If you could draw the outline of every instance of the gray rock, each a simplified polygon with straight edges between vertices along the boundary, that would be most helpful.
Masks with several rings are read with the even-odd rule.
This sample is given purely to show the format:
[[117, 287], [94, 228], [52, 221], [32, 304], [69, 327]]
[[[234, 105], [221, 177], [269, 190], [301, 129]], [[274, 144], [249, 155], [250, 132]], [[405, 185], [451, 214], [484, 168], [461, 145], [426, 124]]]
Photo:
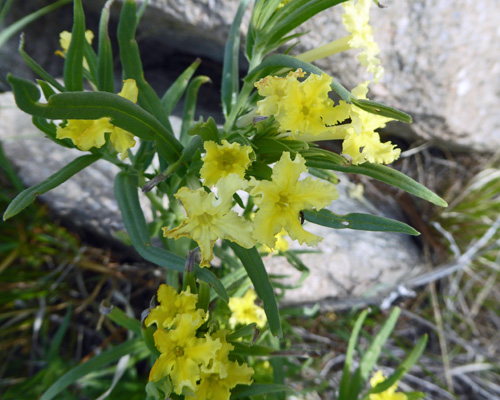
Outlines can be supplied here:
[[[380, 58], [387, 72], [380, 82], [372, 88], [372, 98], [410, 113], [415, 119], [411, 126], [395, 123], [389, 124], [388, 131], [393, 134], [435, 140], [453, 149], [473, 149], [481, 151], [491, 151], [500, 145], [500, 113], [495, 112], [500, 100], [500, 33], [497, 22], [500, 18], [500, 3], [495, 0], [458, 0], [452, 3], [446, 0], [399, 1], [386, 0], [384, 9], [372, 8], [371, 20], [381, 51]], [[142, 24], [143, 32], [169, 47], [222, 61], [224, 42], [239, 1], [206, 0], [202, 1], [176, 0], [157, 0], [151, 2]], [[342, 7], [335, 7], [311, 19], [302, 29], [309, 31], [294, 50], [295, 54], [344, 36], [345, 31], [341, 23]], [[340, 79], [346, 87], [352, 88], [366, 78], [355, 59], [356, 51], [352, 50], [317, 62], [319, 66]], [[248, 17], [242, 25], [247, 25]]]
[[[303, 262], [311, 268], [311, 274], [302, 288], [287, 292], [283, 302], [292, 303], [314, 301], [335, 297], [369, 297], [386, 292], [408, 275], [418, 272], [421, 258], [417, 246], [405, 235], [344, 230], [337, 231], [310, 224], [306, 228], [325, 238], [318, 248], [322, 253], [301, 255]], [[111, 164], [100, 160], [77, 174], [65, 183], [40, 198], [59, 216], [63, 216], [77, 226], [96, 233], [111, 241], [116, 231], [124, 228], [113, 192], [113, 179], [119, 168]], [[32, 126], [30, 116], [17, 109], [11, 93], [0, 94], [0, 139], [3, 143], [5, 153], [11, 161], [25, 184], [29, 186], [39, 183], [75, 158], [83, 153], [58, 146]], [[340, 199], [332, 203], [332, 210], [340, 215], [355, 212], [377, 213], [377, 209], [365, 200], [350, 198], [349, 193], [352, 184], [343, 176], [339, 187]], [[282, 258], [267, 257], [266, 264], [272, 273], [291, 275], [285, 282], [296, 283], [299, 274]], [[174, 131], [179, 132], [179, 119], [173, 119]], [[148, 200], [141, 202], [148, 219]]]

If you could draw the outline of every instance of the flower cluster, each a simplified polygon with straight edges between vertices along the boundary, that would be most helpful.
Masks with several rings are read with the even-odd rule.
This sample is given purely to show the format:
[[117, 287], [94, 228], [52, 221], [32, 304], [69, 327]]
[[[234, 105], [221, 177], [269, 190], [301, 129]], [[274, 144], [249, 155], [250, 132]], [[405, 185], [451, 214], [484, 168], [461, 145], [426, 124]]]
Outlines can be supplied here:
[[245, 363], [241, 364], [228, 358], [234, 346], [226, 341], [228, 331], [221, 330], [210, 333], [205, 329], [200, 329], [208, 319], [208, 313], [197, 307], [198, 296], [191, 293], [189, 289], [180, 293], [176, 292], [172, 287], [162, 284], [158, 290], [157, 297], [160, 304], [152, 310], [144, 322], [147, 327], [156, 324], [157, 329], [154, 334], [154, 341], [160, 355], [151, 369], [149, 379], [156, 382], [166, 377], [171, 380], [173, 391], [177, 394], [185, 394], [185, 400], [203, 399], [208, 400], [225, 400], [229, 399], [231, 389], [238, 384], [249, 385], [252, 381], [254, 370]]
[[[201, 170], [201, 176], [207, 186], [214, 181], [217, 195], [213, 192], [207, 193], [204, 188], [193, 190], [183, 186], [174, 196], [181, 201], [186, 211], [187, 219], [173, 229], [163, 228], [164, 236], [170, 238], [189, 237], [197, 242], [201, 251], [201, 266], [209, 266], [213, 256], [213, 247], [216, 239], [225, 239], [238, 243], [241, 247], [250, 248], [260, 243], [272, 249], [276, 248], [277, 237], [283, 230], [294, 240], [298, 240], [301, 244], [316, 245], [322, 238], [305, 231], [300, 223], [300, 214], [301, 210], [322, 209], [338, 198], [337, 189], [331, 184], [308, 177], [303, 180], [299, 180], [301, 174], [307, 172], [304, 158], [297, 154], [293, 161], [289, 152], [284, 152], [273, 168], [271, 180], [258, 181], [254, 178], [244, 180], [245, 172], [249, 164], [250, 147], [224, 141], [221, 145], [211, 142], [206, 142], [204, 164]], [[247, 190], [259, 208], [256, 213], [253, 221], [246, 220], [231, 209], [233, 205], [233, 196], [237, 190]]]
[[[406, 394], [400, 392], [396, 392], [398, 384], [397, 382], [386, 390], [382, 392], [374, 394], [369, 394], [369, 400], [407, 400]], [[373, 376], [370, 380], [370, 384], [373, 388], [386, 379], [381, 371], [379, 369]]]
[[345, 12], [342, 16], [343, 23], [347, 31], [351, 33], [348, 43], [351, 48], [361, 48], [362, 52], [357, 57], [360, 64], [367, 68], [368, 72], [372, 73], [374, 82], [378, 82], [384, 74], [384, 69], [381, 65], [380, 61], [376, 56], [380, 51], [378, 45], [374, 39], [372, 29], [369, 23], [369, 13], [373, 0], [351, 0], [342, 4]]
[[[273, 117], [279, 125], [279, 131], [293, 139], [305, 141], [313, 141], [343, 139], [343, 153], [351, 158], [353, 164], [360, 164], [368, 161], [374, 163], [390, 163], [399, 157], [400, 151], [390, 142], [382, 143], [376, 129], [383, 128], [391, 119], [366, 112], [354, 105], [341, 101], [336, 106], [328, 96], [331, 89], [332, 78], [325, 74], [319, 75], [311, 74], [301, 82], [297, 79], [305, 76], [302, 69], [289, 73], [285, 78], [268, 76], [255, 84], [263, 99], [257, 102], [257, 112], [262, 116]], [[358, 99], [366, 99], [369, 81], [357, 86], [351, 93]]]

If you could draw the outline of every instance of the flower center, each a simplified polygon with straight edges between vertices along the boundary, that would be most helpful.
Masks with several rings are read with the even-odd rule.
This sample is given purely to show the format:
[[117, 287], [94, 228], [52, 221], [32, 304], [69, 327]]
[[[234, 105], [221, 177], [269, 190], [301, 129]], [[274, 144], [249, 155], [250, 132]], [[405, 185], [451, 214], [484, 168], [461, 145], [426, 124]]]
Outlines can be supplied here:
[[200, 226], [201, 225], [211, 225], [214, 216], [205, 212], [206, 213], [200, 214], [197, 218]]
[[278, 207], [280, 207], [281, 210], [284, 210], [290, 207], [290, 204], [289, 199], [287, 194], [280, 194], [279, 197], [279, 199], [277, 203]]
[[180, 346], [176, 346], [174, 349], [174, 353], [176, 357], [182, 357], [184, 355], [184, 351], [182, 347]]

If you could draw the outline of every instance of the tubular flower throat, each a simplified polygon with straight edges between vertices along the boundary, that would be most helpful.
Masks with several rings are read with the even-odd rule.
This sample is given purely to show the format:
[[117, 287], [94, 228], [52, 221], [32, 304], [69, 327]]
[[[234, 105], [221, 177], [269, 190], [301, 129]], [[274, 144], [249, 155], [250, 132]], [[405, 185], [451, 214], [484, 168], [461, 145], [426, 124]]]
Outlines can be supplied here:
[[[369, 394], [369, 400], [407, 400], [406, 394], [400, 392], [396, 392], [398, 384], [397, 382], [386, 390], [382, 392], [374, 394]], [[381, 371], [377, 371], [374, 375], [370, 380], [370, 386], [374, 387], [386, 379]]]
[[[100, 148], [106, 143], [105, 133], [109, 133], [111, 143], [115, 150], [120, 154], [123, 161], [128, 155], [127, 150], [135, 145], [135, 140], [132, 134], [112, 124], [107, 116], [96, 120], [67, 120], [66, 125], [57, 127], [56, 138], [61, 139], [69, 138], [80, 150], [87, 151], [93, 147]], [[131, 79], [124, 80], [122, 91], [118, 95], [134, 103], [137, 103], [138, 89], [135, 80]]]
[[241, 145], [235, 142], [230, 144], [227, 140], [222, 140], [222, 146], [212, 141], [208, 141], [204, 143], [206, 153], [203, 159], [203, 165], [200, 171], [201, 176], [206, 186], [212, 186], [216, 184], [219, 179], [225, 177], [234, 172], [239, 178], [243, 179], [246, 171], [251, 162], [249, 156], [253, 149], [249, 146]]
[[250, 193], [255, 198], [255, 202], [259, 208], [255, 215], [254, 224], [254, 236], [257, 241], [274, 249], [276, 245], [276, 236], [284, 228], [292, 240], [297, 239], [301, 244], [305, 243], [312, 246], [320, 242], [322, 238], [303, 230], [300, 220], [300, 210], [321, 209], [330, 204], [332, 200], [337, 199], [338, 195], [336, 188], [331, 184], [308, 177], [299, 182], [300, 175], [307, 171], [304, 158], [297, 154], [293, 162], [288, 152], [284, 152], [280, 160], [275, 164], [272, 174], [272, 181], [253, 181], [254, 186]]
[[342, 20], [346, 30], [352, 34], [352, 38], [348, 41], [350, 48], [359, 48], [363, 49], [357, 57], [361, 65], [367, 68], [367, 71], [373, 74], [373, 82], [378, 82], [384, 74], [384, 70], [379, 59], [375, 57], [379, 52], [379, 48], [374, 39], [372, 29], [369, 23], [369, 14], [371, 5], [373, 0], [351, 0], [342, 3], [345, 12], [342, 16]]
[[149, 326], [155, 323], [158, 328], [170, 328], [177, 323], [181, 315], [188, 314], [192, 314], [194, 319], [198, 318], [203, 320], [204, 314], [203, 310], [197, 309], [196, 306], [198, 299], [198, 294], [192, 294], [188, 285], [187, 290], [179, 293], [172, 287], [161, 283], [157, 293], [157, 298], [160, 304], [160, 305], [151, 310], [145, 321], [145, 325]]
[[233, 194], [237, 191], [246, 187], [247, 182], [239, 178], [236, 174], [233, 173], [217, 181], [218, 197], [216, 198], [214, 193], [208, 193], [202, 188], [193, 190], [183, 187], [174, 196], [181, 201], [186, 211], [187, 217], [178, 227], [171, 229], [163, 228], [164, 237], [177, 239], [184, 236], [190, 238], [198, 243], [201, 251], [201, 267], [209, 266], [213, 256], [213, 247], [217, 239], [226, 239], [238, 243], [241, 247], [250, 248], [256, 244], [252, 236], [252, 226], [250, 222], [242, 218], [236, 212], [231, 211]]
[[[392, 162], [398, 158], [400, 154], [400, 149], [394, 148], [397, 147], [390, 142], [381, 143], [379, 134], [374, 130], [385, 127], [386, 123], [393, 119], [376, 115], [365, 111], [355, 106], [351, 106], [350, 117], [353, 123], [346, 125], [346, 135], [343, 144], [343, 153], [349, 155], [352, 159], [353, 164], [360, 164], [366, 161], [373, 163], [382, 163], [387, 164]], [[351, 93], [359, 99], [366, 99], [369, 81], [357, 86]]]
[[310, 74], [302, 83], [296, 78], [302, 78], [306, 74], [300, 69], [294, 72], [290, 72], [285, 78], [268, 76], [255, 83], [260, 95], [266, 98], [257, 102], [257, 112], [263, 116], [274, 116], [275, 120], [279, 123], [281, 132], [288, 132], [294, 138], [301, 140], [301, 136], [305, 134], [313, 137], [328, 131], [328, 127], [336, 124], [348, 118], [349, 106], [342, 100], [339, 105], [334, 107], [334, 102], [327, 96], [331, 89], [332, 78], [325, 74], [320, 75]]
[[181, 394], [184, 387], [186, 387], [195, 392], [197, 382], [200, 378], [201, 368], [206, 367], [214, 360], [216, 353], [222, 346], [219, 339], [214, 340], [210, 335], [206, 334], [205, 338], [200, 338], [196, 337], [196, 331], [204, 321], [199, 319], [194, 318], [192, 314], [182, 314], [178, 321], [175, 328], [168, 331], [158, 328], [154, 334], [155, 345], [161, 354], [151, 369], [149, 379], [155, 382], [166, 376], [170, 376], [176, 393]]
[[267, 321], [266, 315], [264, 309], [256, 305], [255, 301], [257, 298], [255, 291], [249, 288], [243, 297], [231, 297], [228, 305], [231, 311], [232, 315], [230, 318], [229, 322], [232, 328], [239, 324], [245, 325], [253, 323], [256, 323], [258, 327], [263, 328]]

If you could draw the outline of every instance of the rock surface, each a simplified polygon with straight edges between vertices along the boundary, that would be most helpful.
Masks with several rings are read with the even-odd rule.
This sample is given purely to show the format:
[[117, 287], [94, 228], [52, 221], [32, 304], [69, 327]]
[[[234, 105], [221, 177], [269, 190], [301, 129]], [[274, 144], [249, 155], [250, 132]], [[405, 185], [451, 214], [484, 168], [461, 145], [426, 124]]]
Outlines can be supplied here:
[[[308, 223], [307, 229], [325, 238], [319, 247], [320, 253], [302, 255], [301, 259], [312, 271], [302, 288], [287, 292], [284, 303], [312, 302], [331, 297], [349, 298], [368, 297], [385, 292], [410, 275], [418, 272], [421, 259], [417, 246], [405, 235], [344, 230], [332, 230]], [[100, 160], [77, 174], [67, 182], [41, 197], [57, 215], [65, 217], [78, 227], [91, 229], [102, 237], [111, 239], [117, 230], [123, 229], [121, 215], [113, 196], [113, 179], [119, 168]], [[11, 93], [0, 94], [0, 137], [6, 154], [27, 186], [37, 184], [81, 154], [82, 152], [61, 147], [49, 140], [32, 125], [30, 116], [17, 109]], [[348, 197], [352, 184], [343, 176], [338, 187], [340, 198], [331, 206], [334, 212], [340, 214], [352, 212], [377, 213], [376, 208], [365, 201]], [[285, 282], [295, 284], [300, 274], [280, 257], [267, 257], [266, 263], [272, 273], [290, 275]], [[178, 131], [180, 121], [173, 119], [174, 130]], [[147, 200], [142, 207], [147, 211]]]
[[[371, 19], [381, 51], [380, 58], [387, 72], [380, 82], [372, 88], [371, 98], [411, 113], [415, 122], [411, 126], [395, 123], [389, 124], [388, 129], [391, 133], [416, 138], [433, 139], [451, 148], [491, 151], [500, 145], [500, 113], [495, 111], [500, 101], [500, 33], [497, 22], [500, 18], [500, 3], [496, 0], [456, 0], [452, 4], [446, 0], [386, 0], [384, 9], [372, 8]], [[205, 66], [222, 62], [225, 39], [239, 2], [234, 0], [151, 0], [140, 25], [139, 35], [147, 77], [160, 92], [172, 79], [165, 77], [170, 69], [180, 74], [181, 56], [203, 57]], [[26, 28], [26, 48], [35, 59], [51, 71], [62, 66], [61, 60], [53, 56], [57, 43], [58, 31], [71, 28], [71, 7], [64, 7], [54, 13], [46, 16]], [[342, 37], [346, 33], [340, 21], [343, 7], [334, 7], [311, 20], [303, 29], [310, 31], [293, 51], [297, 53]], [[365, 78], [355, 59], [356, 51], [352, 50], [317, 62], [319, 66], [339, 78], [346, 87], [352, 88]], [[26, 74], [16, 50], [17, 38], [1, 49], [0, 71], [2, 76], [14, 66], [17, 73]], [[85, 0], [88, 27], [96, 30], [98, 14], [104, 0]], [[29, 2], [16, 2], [11, 13], [13, 18], [17, 18], [43, 5], [41, 0]], [[207, 106], [220, 104], [216, 84], [211, 91], [204, 93]], [[116, 18], [120, 0], [112, 9]], [[220, 75], [209, 74], [217, 84]], [[116, 19], [112, 21], [111, 33], [115, 29]], [[248, 14], [242, 25], [248, 24]]]
[[[497, 22], [500, 18], [500, 3], [496, 0], [458, 0], [451, 3], [446, 0], [386, 0], [384, 9], [372, 8], [371, 21], [381, 51], [380, 58], [387, 72], [380, 82], [372, 88], [372, 98], [410, 113], [415, 118], [411, 127], [393, 123], [387, 129], [394, 134], [435, 140], [451, 148], [490, 151], [500, 145], [500, 113], [494, 112], [500, 101], [500, 33]], [[235, 0], [153, 0], [144, 16], [142, 30], [144, 34], [167, 46], [221, 61], [225, 39], [239, 2]], [[335, 7], [311, 19], [303, 28], [309, 32], [292, 52], [297, 53], [342, 37], [346, 33], [341, 23], [342, 7]], [[317, 62], [319, 66], [340, 79], [346, 87], [352, 88], [366, 78], [355, 59], [356, 51], [352, 50]]]

